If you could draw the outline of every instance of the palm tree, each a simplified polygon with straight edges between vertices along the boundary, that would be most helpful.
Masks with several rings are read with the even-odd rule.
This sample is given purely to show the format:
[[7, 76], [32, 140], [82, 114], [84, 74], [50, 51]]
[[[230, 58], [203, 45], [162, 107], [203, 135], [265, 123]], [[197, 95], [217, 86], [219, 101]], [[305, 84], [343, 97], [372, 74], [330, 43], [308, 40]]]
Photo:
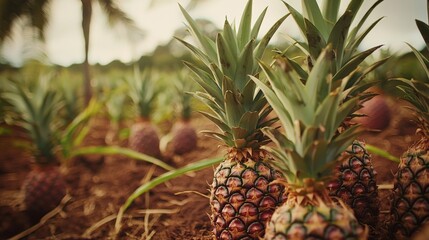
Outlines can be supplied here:
[[[52, 0], [22, 0], [16, 1], [4, 0], [0, 0], [0, 45], [11, 35], [14, 24], [21, 19], [25, 20], [24, 24], [29, 25], [37, 31], [38, 37], [42, 40], [44, 40], [44, 32], [48, 22], [48, 17], [49, 7]], [[92, 13], [92, 7], [95, 0], [81, 0], [82, 4], [82, 25], [85, 47], [85, 56], [83, 64], [84, 91], [85, 105], [88, 103], [92, 95], [90, 84], [91, 74], [88, 59], [89, 48], [90, 28]], [[127, 15], [127, 14], [118, 7], [113, 0], [97, 0], [102, 9], [108, 17], [110, 23], [124, 23], [124, 26], [133, 30], [134, 31], [140, 31], [135, 25], [133, 21]]]

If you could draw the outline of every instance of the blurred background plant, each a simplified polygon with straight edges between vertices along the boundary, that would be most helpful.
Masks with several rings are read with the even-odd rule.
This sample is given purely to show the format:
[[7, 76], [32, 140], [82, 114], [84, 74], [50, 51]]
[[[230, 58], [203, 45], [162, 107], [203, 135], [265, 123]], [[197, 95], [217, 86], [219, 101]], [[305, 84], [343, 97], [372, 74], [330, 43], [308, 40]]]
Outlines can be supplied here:
[[57, 114], [63, 106], [61, 96], [52, 87], [52, 75], [42, 75], [40, 76], [34, 76], [31, 80], [37, 79], [34, 81], [28, 81], [27, 78], [20, 78], [12, 80], [5, 80], [5, 88], [1, 96], [6, 101], [10, 104], [10, 113], [14, 113], [11, 118], [14, 125], [24, 130], [25, 137], [30, 141], [22, 141], [32, 155], [31, 163], [32, 169], [26, 177], [22, 185], [23, 201], [26, 210], [28, 214], [33, 221], [37, 221], [44, 215], [58, 205], [66, 193], [65, 186], [65, 182], [59, 170], [59, 166], [62, 159], [57, 156], [60, 144], [60, 137], [59, 132], [62, 128], [64, 122], [60, 121], [61, 118]]
[[129, 94], [136, 110], [136, 113], [134, 122], [130, 128], [130, 133], [128, 141], [128, 146], [135, 151], [154, 157], [161, 157], [161, 154], [159, 144], [159, 131], [155, 125], [153, 124], [151, 119], [153, 112], [156, 107], [156, 98], [159, 92], [159, 89], [155, 83], [158, 78], [150, 68], [146, 68], [141, 72], [139, 67], [135, 64], [133, 75], [126, 78], [129, 88]]
[[126, 111], [129, 106], [130, 105], [126, 103], [127, 99], [128, 87], [124, 79], [120, 77], [108, 77], [99, 81], [103, 84], [103, 94], [105, 95], [106, 101], [105, 108], [106, 108], [110, 126], [109, 124], [108, 130], [105, 137], [105, 142], [109, 145], [119, 145], [124, 139], [121, 133], [123, 126], [124, 121], [126, 118]]
[[57, 71], [55, 75], [55, 82], [53, 83], [62, 95], [64, 103], [64, 109], [65, 121], [69, 123], [82, 111], [84, 107], [83, 98], [82, 92], [80, 91], [80, 87], [82, 83], [82, 79], [77, 76], [72, 72], [68, 69], [64, 68]]
[[161, 149], [168, 155], [182, 155], [191, 151], [197, 147], [197, 134], [195, 128], [191, 122], [194, 111], [195, 98], [194, 98], [191, 93], [197, 90], [198, 86], [191, 78], [191, 74], [189, 70], [185, 68], [179, 70], [174, 74], [171, 75], [170, 80], [171, 95], [170, 100], [173, 103], [169, 105], [175, 109], [172, 109], [174, 113], [174, 122], [169, 133], [164, 136], [161, 140]]

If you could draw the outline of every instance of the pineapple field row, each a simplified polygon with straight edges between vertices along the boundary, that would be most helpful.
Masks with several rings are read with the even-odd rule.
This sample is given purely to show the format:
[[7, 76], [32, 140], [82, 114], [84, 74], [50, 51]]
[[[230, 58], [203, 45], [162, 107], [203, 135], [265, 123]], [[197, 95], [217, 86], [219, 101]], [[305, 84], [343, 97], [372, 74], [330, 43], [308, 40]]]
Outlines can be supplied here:
[[[116, 236], [114, 222], [114, 218], [126, 198], [143, 182], [165, 172], [148, 164], [136, 162], [136, 160], [121, 156], [106, 156], [94, 154], [89, 156], [74, 159], [62, 169], [71, 198], [56, 214], [44, 221], [42, 225], [29, 235], [28, 239], [107, 239]], [[212, 239], [212, 228], [207, 214], [210, 210], [207, 198], [209, 193], [207, 189], [213, 178], [213, 168], [208, 168], [187, 176], [183, 176], [159, 186], [138, 198], [130, 208], [117, 239], [143, 239], [147, 236], [152, 236], [152, 239]], [[30, 221], [19, 203], [21, 183], [30, 170], [28, 163], [32, 157], [16, 144], [10, 144], [26, 138], [24, 132], [15, 130], [13, 135], [4, 135], [0, 137], [2, 152], [0, 159], [1, 167], [1, 200], [0, 213], [3, 220], [1, 234], [2, 238], [13, 236], [32, 227], [34, 223]], [[412, 116], [410, 111], [396, 104], [393, 99], [387, 98], [392, 114], [389, 126], [381, 132], [365, 133], [361, 137], [365, 142], [389, 151], [393, 155], [398, 156], [407, 149], [407, 145], [415, 141], [415, 124], [411, 121]], [[196, 149], [182, 156], [171, 159], [173, 165], [178, 167], [205, 158], [219, 156], [221, 152], [218, 142], [201, 134], [201, 130], [216, 129], [214, 125], [196, 114], [191, 122], [198, 132], [198, 145]], [[374, 154], [373, 160], [378, 182], [382, 187], [379, 191], [381, 201], [380, 210], [380, 222], [387, 218], [390, 207], [390, 190], [397, 164]], [[108, 131], [109, 119], [101, 118], [94, 121], [97, 123], [91, 131], [93, 135], [88, 143], [96, 145], [105, 144], [105, 137]], [[381, 235], [387, 231], [384, 225], [380, 230]]]
[[[147, 164], [141, 164], [132, 159], [119, 156], [111, 157], [104, 157], [96, 154], [87, 157], [74, 159], [63, 171], [70, 194], [73, 198], [61, 209], [61, 213], [50, 218], [36, 231], [30, 235], [34, 239], [54, 238], [63, 239], [100, 239], [107, 238], [114, 233], [114, 220], [112, 216], [116, 214], [119, 207], [129, 195], [145, 179], [148, 172], [152, 172], [152, 177], [159, 175], [163, 172]], [[152, 232], [156, 232], [152, 239], [211, 239], [211, 226], [207, 214], [210, 210], [207, 203], [208, 185], [211, 181], [213, 176], [213, 170], [209, 168], [188, 176], [184, 176], [155, 188], [150, 194], [146, 194], [137, 200], [128, 213], [120, 239], [140, 238]], [[23, 131], [16, 131], [13, 136], [4, 135], [0, 138], [2, 147], [1, 162], [1, 188], [2, 202], [1, 211], [4, 221], [2, 228], [2, 236], [10, 236], [29, 228], [33, 225], [29, 220], [16, 201], [19, 194], [22, 181], [29, 171], [28, 161], [32, 157], [16, 145], [10, 146], [18, 138], [25, 139]], [[389, 98], [388, 102], [393, 116], [388, 127], [379, 133], [367, 133], [361, 136], [366, 142], [387, 150], [397, 156], [407, 149], [403, 141], [409, 144], [415, 141], [415, 125], [411, 120], [410, 111], [395, 105], [393, 100]], [[220, 152], [217, 141], [198, 133], [198, 147], [193, 151], [173, 160], [175, 166], [183, 166], [187, 163], [210, 157], [218, 156]], [[390, 190], [396, 164], [381, 157], [373, 156], [374, 167], [378, 174], [377, 178], [379, 183]], [[97, 126], [92, 131], [95, 137], [90, 140], [95, 145], [104, 144], [104, 138], [107, 133], [109, 123], [108, 119], [97, 119]], [[197, 132], [208, 129], [216, 130], [213, 125], [204, 118], [195, 116], [192, 125], [196, 127]], [[389, 208], [388, 190], [380, 190], [381, 206], [381, 218], [384, 219]], [[106, 219], [111, 220], [95, 227], [97, 223]], [[145, 218], [152, 222], [145, 227]]]
[[[427, 239], [429, 232], [428, 152], [429, 134], [429, 63], [425, 53], [408, 44], [410, 53], [398, 57], [377, 46], [362, 50], [361, 43], [383, 17], [371, 22], [369, 17], [382, 1], [374, 1], [365, 9], [364, 0], [350, 0], [342, 7], [338, 0], [301, 1], [301, 11], [284, 0], [285, 13], [266, 30], [261, 30], [267, 10], [253, 14], [253, 0], [248, 0], [240, 19], [231, 23], [227, 17], [222, 28], [208, 34], [203, 24], [179, 4], [189, 35], [173, 39], [187, 52], [177, 62], [177, 56], [171, 55], [161, 66], [152, 60], [108, 69], [93, 67], [93, 78], [87, 82], [89, 65], [83, 64], [84, 82], [70, 69], [48, 66], [36, 61], [22, 68], [4, 70], [0, 84], [1, 121], [0, 130], [0, 195], [1, 237], [13, 239], [265, 239]], [[301, 33], [301, 37], [288, 36], [288, 43], [276, 44], [271, 41], [287, 18], [295, 22]], [[416, 27], [429, 48], [429, 24], [416, 19]], [[405, 73], [400, 70], [406, 59], [412, 59], [414, 69]]]

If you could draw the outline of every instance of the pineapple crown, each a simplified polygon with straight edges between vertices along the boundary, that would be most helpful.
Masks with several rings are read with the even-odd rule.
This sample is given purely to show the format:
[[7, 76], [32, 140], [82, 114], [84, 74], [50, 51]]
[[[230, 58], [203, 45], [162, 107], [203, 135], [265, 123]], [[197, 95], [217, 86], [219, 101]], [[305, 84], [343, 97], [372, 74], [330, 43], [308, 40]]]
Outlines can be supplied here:
[[56, 84], [58, 84], [57, 88], [61, 93], [63, 97], [64, 102], [65, 118], [68, 123], [72, 121], [79, 113], [84, 108], [80, 89], [81, 83], [80, 79], [74, 75], [67, 69], [62, 69], [56, 76]]
[[383, 17], [379, 18], [362, 31], [361, 29], [372, 12], [383, 0], [376, 1], [367, 11], [359, 21], [354, 28], [350, 29], [352, 24], [364, 1], [365, 0], [351, 0], [344, 12], [340, 15], [339, 8], [342, 1], [334, 0], [324, 0], [322, 3], [322, 8], [320, 8], [316, 0], [302, 0], [303, 14], [294, 9], [291, 5], [283, 1], [300, 29], [302, 35], [306, 42], [302, 42], [295, 40], [296, 44], [308, 57], [308, 64], [311, 69], [312, 62], [316, 61], [322, 50], [331, 44], [333, 59], [330, 69], [332, 73], [339, 73], [338, 79], [346, 76], [353, 70], [369, 55], [376, 50], [381, 47], [381, 45], [372, 48], [364, 52], [358, 52], [358, 48], [361, 42]]
[[178, 101], [180, 113], [180, 117], [184, 120], [189, 120], [191, 116], [192, 110], [191, 103], [192, 97], [193, 96], [189, 93], [195, 90], [195, 83], [188, 78], [187, 79], [188, 72], [184, 70], [180, 71], [182, 72], [179, 72], [177, 80], [174, 81], [175, 90], [178, 96]]
[[[123, 85], [123, 81], [119, 81], [107, 90], [108, 94], [105, 104], [111, 120], [115, 123], [119, 123], [125, 116], [124, 105], [126, 101], [126, 92], [128, 91], [127, 87]], [[117, 80], [121, 80], [119, 79], [114, 79]]]
[[276, 144], [277, 148], [265, 147], [277, 159], [274, 163], [285, 175], [289, 183], [294, 183], [300, 186], [304, 183], [302, 179], [309, 178], [321, 180], [329, 175], [339, 154], [345, 150], [352, 142], [360, 131], [357, 126], [352, 126], [338, 134], [337, 130], [342, 122], [351, 114], [358, 104], [358, 97], [348, 97], [353, 88], [345, 89], [349, 82], [355, 75], [356, 71], [341, 79], [334, 79], [330, 70], [330, 66], [333, 60], [331, 53], [332, 49], [328, 46], [320, 55], [308, 75], [307, 81], [303, 82], [296, 71], [283, 71], [275, 70], [261, 63], [264, 72], [267, 77], [268, 81], [264, 81], [252, 76], [253, 81], [261, 88], [273, 109], [277, 114], [284, 129], [284, 133], [272, 128], [263, 128], [264, 133]]
[[150, 69], [145, 69], [142, 74], [137, 64], [134, 67], [133, 77], [127, 77], [127, 81], [129, 86], [129, 95], [131, 99], [134, 103], [137, 108], [138, 113], [139, 117], [145, 119], [149, 119], [155, 104], [155, 100], [158, 94], [159, 90], [155, 88], [155, 84], [153, 83], [151, 74]]
[[[400, 78], [394, 79], [395, 80], [399, 80], [402, 84], [398, 84], [398, 88], [403, 91], [404, 95], [402, 98], [410, 103], [414, 107], [415, 113], [417, 117], [419, 127], [418, 131], [427, 139], [429, 139], [429, 84], [422, 81], [411, 79], [411, 80]], [[412, 46], [408, 44], [420, 63], [429, 78], [429, 59], [420, 52]], [[426, 44], [426, 46], [429, 50], [429, 25], [417, 19], [416, 22], [417, 26]]]
[[261, 132], [261, 128], [272, 124], [274, 120], [265, 120], [272, 109], [267, 105], [267, 101], [262, 93], [248, 76], [257, 76], [261, 70], [256, 60], [261, 59], [270, 40], [287, 16], [283, 17], [276, 22], [260, 40], [257, 39], [261, 25], [267, 9], [262, 12], [252, 27], [251, 23], [252, 11], [252, 1], [249, 0], [244, 10], [237, 30], [225, 19], [223, 31], [218, 33], [215, 41], [204, 35], [192, 17], [179, 5], [182, 12], [189, 25], [188, 29], [200, 46], [198, 47], [178, 38], [196, 57], [196, 63], [184, 63], [196, 75], [195, 80], [205, 92], [194, 92], [193, 95], [207, 105], [211, 112], [201, 112], [205, 116], [216, 124], [222, 132], [205, 132], [209, 135], [223, 142], [229, 147], [240, 149], [249, 148], [258, 148], [268, 140]]
[[58, 144], [58, 139], [55, 133], [62, 126], [55, 118], [57, 114], [62, 107], [63, 103], [61, 97], [57, 92], [50, 88], [50, 78], [46, 76], [38, 78], [37, 84], [28, 89], [22, 81], [15, 81], [7, 80], [5, 86], [5, 91], [1, 93], [3, 98], [10, 103], [14, 111], [20, 116], [17, 120], [17, 124], [28, 132], [32, 140], [35, 147], [35, 161], [40, 164], [51, 163], [56, 162], [55, 152], [55, 148]]
[[[321, 52], [329, 46], [331, 50], [330, 54], [332, 59], [329, 70], [332, 74], [333, 82], [337, 82], [346, 77], [349, 76], [345, 89], [350, 89], [348, 98], [359, 96], [359, 103], [344, 124], [344, 126], [349, 127], [349, 123], [352, 118], [361, 115], [353, 114], [361, 107], [363, 102], [367, 101], [376, 95], [364, 91], [378, 83], [378, 79], [372, 79], [372, 81], [368, 81], [364, 77], [378, 67], [386, 62], [389, 56], [364, 67], [362, 66], [365, 59], [382, 46], [377, 46], [361, 52], [358, 48], [361, 42], [382, 18], [377, 19], [365, 29], [361, 29], [372, 12], [383, 0], [378, 0], [372, 5], [352, 29], [351, 26], [364, 1], [365, 0], [351, 0], [344, 12], [340, 15], [339, 8], [342, 1], [332, 0], [323, 0], [321, 9], [316, 0], [302, 1], [303, 15], [286, 2], [284, 2], [298, 26], [306, 42], [302, 42], [295, 40], [296, 45], [306, 54], [308, 62], [308, 67], [311, 71], [314, 62], [318, 59]], [[277, 62], [295, 70], [304, 82], [308, 77], [308, 71], [304, 70], [302, 66], [293, 59], [285, 56], [285, 52], [281, 52], [277, 58]], [[355, 73], [350, 75], [351, 71]]]

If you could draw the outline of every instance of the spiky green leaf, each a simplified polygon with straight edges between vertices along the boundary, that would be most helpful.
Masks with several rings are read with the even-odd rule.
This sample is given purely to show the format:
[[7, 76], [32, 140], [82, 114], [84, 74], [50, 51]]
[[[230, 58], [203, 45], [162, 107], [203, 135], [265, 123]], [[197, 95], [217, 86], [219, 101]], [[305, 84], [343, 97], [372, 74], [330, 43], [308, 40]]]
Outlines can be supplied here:
[[[254, 57], [257, 61], [258, 60], [262, 59], [263, 54], [271, 39], [275, 33], [281, 25], [285, 19], [290, 15], [288, 14], [277, 20], [277, 21], [268, 31], [262, 38], [255, 48], [254, 51]], [[257, 67], [256, 61], [255, 64]]]
[[262, 23], [267, 11], [267, 6], [261, 13], [254, 24], [254, 25], [251, 32], [250, 39], [257, 39]]
[[193, 19], [181, 5], [179, 3], [179, 7], [183, 15], [189, 24], [189, 29], [193, 35], [199, 42], [207, 55], [208, 56], [212, 59], [214, 59], [216, 55], [216, 51], [214, 46], [206, 36], [201, 32], [199, 27], [195, 21]]
[[333, 78], [333, 81], [340, 80], [347, 76], [348, 75], [353, 71], [370, 55], [376, 50], [380, 48], [383, 45], [379, 45], [379, 46], [374, 47], [367, 50], [359, 53], [354, 56], [340, 68], [339, 69], [335, 74]]
[[374, 22], [365, 30], [361, 33], [355, 38], [349, 38], [350, 41], [347, 44], [344, 51], [344, 61], [348, 61], [349, 59], [353, 57], [353, 55], [357, 50], [359, 46], [361, 43], [369, 33], [383, 18], [384, 17], [381, 17]]
[[329, 32], [330, 30], [322, 14], [318, 4], [316, 0], [301, 0], [302, 2], [303, 10], [305, 18], [307, 18], [313, 25], [314, 23], [314, 27], [320, 31], [320, 36], [324, 42], [328, 39]]
[[304, 21], [306, 29], [305, 35], [307, 40], [308, 47], [308, 51], [310, 54], [311, 58], [315, 61], [318, 57], [322, 51], [322, 50], [327, 44], [321, 33], [317, 27], [310, 21], [306, 19], [304, 19]]
[[414, 54], [417, 58], [420, 64], [423, 68], [426, 74], [426, 76], [429, 76], [429, 60], [422, 54], [416, 49], [411, 45], [407, 43], [407, 44], [411, 49]]
[[238, 37], [237, 35], [238, 45], [241, 49], [242, 48], [247, 44], [250, 39], [251, 33], [251, 29], [252, 9], [253, 1], [249, 0], [246, 5], [242, 15], [238, 31]]
[[429, 47], [429, 25], [419, 20], [416, 20], [416, 24], [425, 42], [427, 47]]

